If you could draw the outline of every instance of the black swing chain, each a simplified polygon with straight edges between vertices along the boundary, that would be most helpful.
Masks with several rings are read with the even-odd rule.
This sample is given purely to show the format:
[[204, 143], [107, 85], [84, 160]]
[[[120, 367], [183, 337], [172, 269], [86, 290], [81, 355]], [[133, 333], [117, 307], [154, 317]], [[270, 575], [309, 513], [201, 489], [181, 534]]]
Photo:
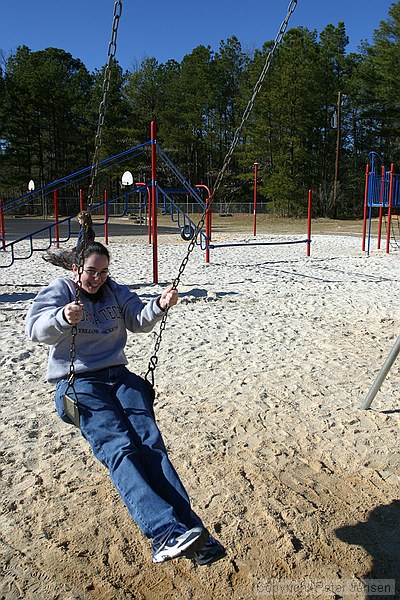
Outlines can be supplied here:
[[[162, 318], [158, 334], [156, 339], [153, 353], [149, 360], [148, 369], [145, 375], [146, 381], [147, 379], [154, 389], [155, 380], [154, 374], [158, 361], [158, 352], [161, 345], [163, 332], [165, 331], [169, 311], [169, 307], [167, 307]], [[172, 284], [172, 289], [177, 290], [182, 276], [189, 260], [190, 256], [196, 245], [198, 236], [204, 225], [208, 206], [204, 211], [197, 225], [193, 236], [188, 245], [187, 251], [186, 255], [182, 261], [177, 275]]]
[[99, 111], [97, 129], [95, 137], [95, 147], [90, 176], [90, 183], [88, 193], [88, 199], [87, 206], [91, 207], [93, 203], [94, 187], [98, 172], [99, 156], [99, 151], [102, 139], [102, 129], [104, 124], [107, 105], [107, 96], [109, 91], [111, 78], [112, 64], [116, 54], [117, 46], [117, 38], [119, 22], [122, 12], [122, 0], [117, 0], [114, 5], [114, 10], [112, 28], [111, 39], [108, 48], [108, 60], [104, 70], [104, 75], [102, 87], [102, 96], [99, 107]]
[[[68, 387], [73, 388], [75, 377], [75, 369], [76, 347], [76, 338], [78, 331], [78, 324], [74, 323], [71, 329], [70, 358], [70, 366], [68, 380]], [[79, 306], [80, 297], [81, 283], [81, 279], [83, 271], [84, 261], [84, 253], [86, 249], [87, 245], [87, 227], [84, 223], [85, 233], [81, 251], [80, 252], [78, 262], [78, 279], [75, 291], [75, 304]]]
[[[102, 129], [104, 124], [107, 104], [107, 97], [110, 86], [112, 62], [116, 55], [118, 30], [119, 22], [122, 12], [122, 0], [115, 0], [114, 9], [111, 38], [108, 48], [108, 60], [104, 71], [104, 75], [102, 87], [102, 97], [100, 102], [97, 129], [95, 137], [95, 146], [90, 175], [90, 180], [87, 205], [88, 213], [83, 218], [84, 236], [83, 243], [78, 256], [78, 278], [75, 293], [75, 304], [79, 305], [80, 299], [81, 279], [84, 268], [84, 254], [88, 245], [88, 234], [91, 218], [90, 213], [94, 198], [94, 188], [98, 173], [99, 155], [102, 138]], [[68, 386], [73, 389], [75, 377], [76, 339], [78, 331], [78, 324], [74, 323], [71, 330], [70, 359], [70, 366], [68, 380]]]
[[[222, 167], [217, 177], [206, 207], [196, 227], [195, 232], [188, 246], [187, 252], [179, 268], [178, 274], [172, 285], [173, 289], [177, 289], [191, 254], [196, 244], [200, 232], [204, 225], [208, 209], [211, 205], [223, 179], [225, 172], [229, 165], [243, 128], [249, 117], [254, 105], [255, 100], [262, 87], [264, 80], [279, 46], [281, 43], [287, 29], [290, 18], [296, 8], [298, 0], [290, 0], [286, 15], [275, 38], [273, 46], [268, 54], [260, 75], [254, 87], [252, 95], [243, 113], [241, 122], [234, 134], [231, 145], [224, 159]], [[155, 378], [154, 374], [158, 361], [158, 352], [160, 347], [168, 316], [169, 308], [167, 307], [163, 316], [160, 326], [159, 332], [156, 339], [153, 353], [149, 360], [148, 369], [145, 376], [146, 380], [154, 387]]]

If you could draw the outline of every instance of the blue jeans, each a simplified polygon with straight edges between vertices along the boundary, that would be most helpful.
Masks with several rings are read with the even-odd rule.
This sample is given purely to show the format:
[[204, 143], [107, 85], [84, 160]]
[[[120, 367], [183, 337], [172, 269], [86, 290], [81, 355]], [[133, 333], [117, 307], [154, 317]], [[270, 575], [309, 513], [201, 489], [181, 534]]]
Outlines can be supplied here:
[[[79, 403], [81, 433], [89, 443], [97, 459], [108, 469], [112, 481], [134, 520], [147, 537], [154, 538], [172, 525], [181, 523], [190, 528], [202, 525], [200, 518], [192, 511], [189, 498], [169, 458], [160, 432], [154, 418], [151, 393], [145, 380], [132, 373], [124, 365], [75, 375], [74, 387]], [[63, 397], [68, 385], [67, 380], [61, 380], [57, 383], [55, 400], [57, 411], [62, 420], [70, 422], [64, 410]]]

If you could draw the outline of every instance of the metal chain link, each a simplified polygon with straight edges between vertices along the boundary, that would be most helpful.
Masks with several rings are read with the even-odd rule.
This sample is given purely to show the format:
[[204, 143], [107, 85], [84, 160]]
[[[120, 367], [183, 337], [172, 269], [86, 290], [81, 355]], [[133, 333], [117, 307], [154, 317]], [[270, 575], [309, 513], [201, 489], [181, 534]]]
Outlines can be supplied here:
[[[76, 322], [72, 327], [71, 332], [71, 336], [70, 351], [69, 355], [70, 359], [70, 366], [68, 380], [68, 386], [73, 387], [75, 376], [75, 369], [76, 347], [76, 338], [78, 330], [78, 325]], [[82, 249], [79, 256], [78, 274], [78, 278], [77, 285], [75, 291], [75, 304], [79, 305], [80, 297], [81, 283], [81, 279], [83, 271], [84, 261], [84, 253], [87, 243], [85, 239], [83, 243]]]
[[[78, 258], [78, 277], [77, 286], [75, 292], [75, 302], [78, 306], [80, 300], [81, 280], [84, 264], [84, 254], [88, 244], [88, 235], [90, 212], [94, 198], [94, 187], [98, 173], [99, 151], [101, 144], [102, 131], [105, 119], [107, 97], [110, 86], [111, 72], [112, 62], [115, 57], [117, 47], [116, 45], [119, 22], [122, 12], [122, 0], [117, 0], [114, 5], [114, 9], [111, 39], [108, 48], [108, 61], [105, 68], [102, 89], [102, 98], [99, 107], [99, 112], [97, 129], [95, 137], [95, 147], [90, 175], [90, 185], [89, 185], [87, 206], [89, 213], [83, 217], [84, 236], [83, 243]], [[76, 338], [78, 331], [78, 325], [74, 324], [71, 329], [70, 360], [70, 366], [68, 380], [69, 387], [73, 387], [75, 376], [76, 342]]]
[[[161, 321], [152, 356], [149, 358], [148, 369], [145, 375], [146, 380], [150, 382], [153, 388], [155, 383], [155, 379], [154, 372], [157, 366], [158, 360], [158, 352], [161, 345], [163, 333], [166, 327], [169, 310], [169, 308], [167, 307]], [[177, 289], [182, 275], [183, 274], [192, 252], [195, 246], [199, 234], [204, 225], [207, 212], [207, 208], [204, 212], [197, 225], [194, 235], [189, 243], [186, 255], [181, 263], [177, 277], [173, 280], [172, 287], [173, 289]]]
[[[275, 38], [273, 46], [268, 55], [260, 75], [253, 89], [252, 95], [243, 113], [240, 125], [235, 132], [231, 145], [224, 159], [222, 167], [217, 177], [206, 208], [203, 213], [196, 227], [195, 233], [188, 246], [187, 252], [179, 268], [178, 274], [173, 282], [172, 287], [177, 289], [191, 254], [196, 244], [200, 232], [204, 225], [208, 208], [213, 202], [214, 196], [219, 188], [234, 152], [241, 132], [252, 111], [256, 97], [260, 91], [265, 78], [276, 52], [278, 47], [282, 41], [288, 26], [289, 20], [297, 5], [297, 0], [291, 0], [289, 4], [286, 16]], [[167, 308], [160, 324], [160, 329], [156, 339], [153, 353], [149, 360], [148, 369], [145, 376], [154, 388], [154, 374], [158, 361], [158, 353], [162, 340], [162, 336], [165, 329], [168, 316], [169, 309]]]
[[99, 155], [99, 151], [101, 144], [102, 129], [104, 124], [107, 105], [106, 104], [108, 92], [109, 92], [113, 59], [115, 58], [117, 46], [117, 38], [119, 22], [122, 12], [122, 0], [117, 0], [114, 5], [114, 10], [111, 39], [108, 48], [108, 61], [104, 71], [104, 77], [102, 87], [102, 96], [99, 108], [99, 113], [97, 129], [95, 137], [95, 147], [90, 175], [90, 181], [87, 206], [90, 207], [93, 205], [94, 187], [98, 172]]

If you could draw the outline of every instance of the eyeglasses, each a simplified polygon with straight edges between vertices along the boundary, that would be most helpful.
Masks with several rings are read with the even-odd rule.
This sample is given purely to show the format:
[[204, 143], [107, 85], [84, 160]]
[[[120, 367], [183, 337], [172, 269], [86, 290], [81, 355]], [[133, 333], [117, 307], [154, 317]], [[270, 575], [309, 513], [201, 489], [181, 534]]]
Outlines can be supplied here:
[[92, 268], [83, 269], [85, 270], [83, 271], [90, 277], [94, 277], [98, 276], [100, 278], [104, 278], [108, 276], [109, 274], [109, 270], [107, 269], [105, 269], [101, 271], [96, 271], [96, 269]]

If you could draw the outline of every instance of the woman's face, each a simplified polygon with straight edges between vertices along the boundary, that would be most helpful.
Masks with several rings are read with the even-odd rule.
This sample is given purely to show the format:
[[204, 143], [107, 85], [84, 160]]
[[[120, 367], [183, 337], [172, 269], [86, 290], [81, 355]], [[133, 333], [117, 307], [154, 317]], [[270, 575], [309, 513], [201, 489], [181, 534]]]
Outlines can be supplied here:
[[[84, 262], [83, 272], [81, 274], [81, 288], [89, 294], [94, 294], [97, 292], [107, 279], [109, 273], [108, 269], [109, 265], [109, 261], [107, 257], [103, 255], [93, 253], [86, 258]], [[75, 282], [79, 281], [78, 265], [74, 264], [73, 266], [74, 278]]]

